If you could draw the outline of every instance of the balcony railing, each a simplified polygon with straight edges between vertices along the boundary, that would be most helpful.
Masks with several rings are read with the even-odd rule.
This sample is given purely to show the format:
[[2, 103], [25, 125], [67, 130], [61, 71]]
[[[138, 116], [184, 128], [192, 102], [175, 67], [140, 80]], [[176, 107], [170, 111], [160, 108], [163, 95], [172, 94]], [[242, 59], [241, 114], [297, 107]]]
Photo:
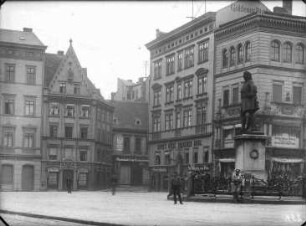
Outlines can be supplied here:
[[152, 141], [166, 139], [168, 139], [176, 137], [195, 135], [210, 135], [212, 132], [212, 127], [211, 123], [209, 123], [205, 124], [187, 127], [175, 129], [164, 131], [154, 132], [149, 134], [149, 140]]

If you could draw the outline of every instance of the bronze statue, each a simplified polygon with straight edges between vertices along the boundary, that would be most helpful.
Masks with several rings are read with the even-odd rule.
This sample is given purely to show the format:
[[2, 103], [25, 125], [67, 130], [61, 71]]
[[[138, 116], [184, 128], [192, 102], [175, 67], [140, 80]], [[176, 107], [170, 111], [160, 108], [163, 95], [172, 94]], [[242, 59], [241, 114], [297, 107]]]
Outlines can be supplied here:
[[257, 88], [254, 84], [252, 79], [252, 75], [249, 71], [245, 71], [243, 75], [245, 81], [242, 87], [241, 92], [241, 112], [242, 126], [242, 130], [243, 132], [247, 131], [251, 131], [255, 129], [254, 120], [254, 116], [255, 112], [259, 109], [258, 105], [257, 96]]

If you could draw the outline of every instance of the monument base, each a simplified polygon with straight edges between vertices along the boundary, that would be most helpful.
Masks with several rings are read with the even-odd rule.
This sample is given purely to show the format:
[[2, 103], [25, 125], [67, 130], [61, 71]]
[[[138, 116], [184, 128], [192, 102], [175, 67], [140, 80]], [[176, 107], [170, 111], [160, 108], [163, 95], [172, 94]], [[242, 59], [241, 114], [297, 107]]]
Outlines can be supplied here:
[[262, 133], [258, 132], [250, 132], [250, 133], [239, 135], [234, 138], [235, 140], [236, 157], [235, 158], [235, 168], [241, 169], [245, 173], [249, 173], [253, 176], [259, 179], [267, 180], [267, 173], [265, 169], [265, 144], [268, 137]]

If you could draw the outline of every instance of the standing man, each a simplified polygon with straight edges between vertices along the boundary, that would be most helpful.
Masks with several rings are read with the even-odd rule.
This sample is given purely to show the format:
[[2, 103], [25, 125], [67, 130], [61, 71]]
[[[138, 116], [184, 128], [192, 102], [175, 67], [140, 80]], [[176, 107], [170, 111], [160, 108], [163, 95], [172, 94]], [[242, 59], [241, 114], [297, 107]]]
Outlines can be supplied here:
[[66, 183], [68, 193], [71, 193], [72, 189], [72, 179], [69, 177], [68, 176]]
[[111, 179], [112, 193], [112, 195], [115, 195], [117, 182], [117, 177], [115, 173], [113, 173]]
[[183, 204], [181, 196], [181, 179], [178, 175], [176, 171], [174, 174], [174, 176], [171, 182], [171, 188], [173, 192], [174, 198], [174, 204], [177, 204], [177, 195], [178, 197], [181, 205], [182, 204]]
[[237, 202], [239, 199], [239, 195], [241, 191], [242, 180], [242, 176], [240, 170], [241, 169], [235, 169], [232, 176], [232, 189], [234, 202], [235, 201]]

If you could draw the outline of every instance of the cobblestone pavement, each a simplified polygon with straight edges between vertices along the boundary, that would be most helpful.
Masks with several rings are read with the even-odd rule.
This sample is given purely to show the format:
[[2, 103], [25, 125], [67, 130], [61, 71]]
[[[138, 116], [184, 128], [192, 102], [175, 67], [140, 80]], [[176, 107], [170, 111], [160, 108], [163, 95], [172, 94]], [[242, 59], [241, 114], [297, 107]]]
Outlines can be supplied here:
[[88, 221], [110, 223], [126, 225], [171, 226], [190, 226], [217, 225], [236, 226], [236, 225], [259, 226], [298, 226], [306, 221], [306, 205], [282, 205], [260, 204], [210, 203], [184, 202], [183, 205], [174, 205], [172, 201], [166, 199], [167, 193], [145, 192], [119, 192], [113, 197], [110, 192], [95, 191], [97, 192], [86, 192], [78, 191], [71, 194], [63, 192], [4, 192], [0, 193], [1, 202], [0, 207], [3, 210], [21, 212], [59, 217], [76, 219]]

